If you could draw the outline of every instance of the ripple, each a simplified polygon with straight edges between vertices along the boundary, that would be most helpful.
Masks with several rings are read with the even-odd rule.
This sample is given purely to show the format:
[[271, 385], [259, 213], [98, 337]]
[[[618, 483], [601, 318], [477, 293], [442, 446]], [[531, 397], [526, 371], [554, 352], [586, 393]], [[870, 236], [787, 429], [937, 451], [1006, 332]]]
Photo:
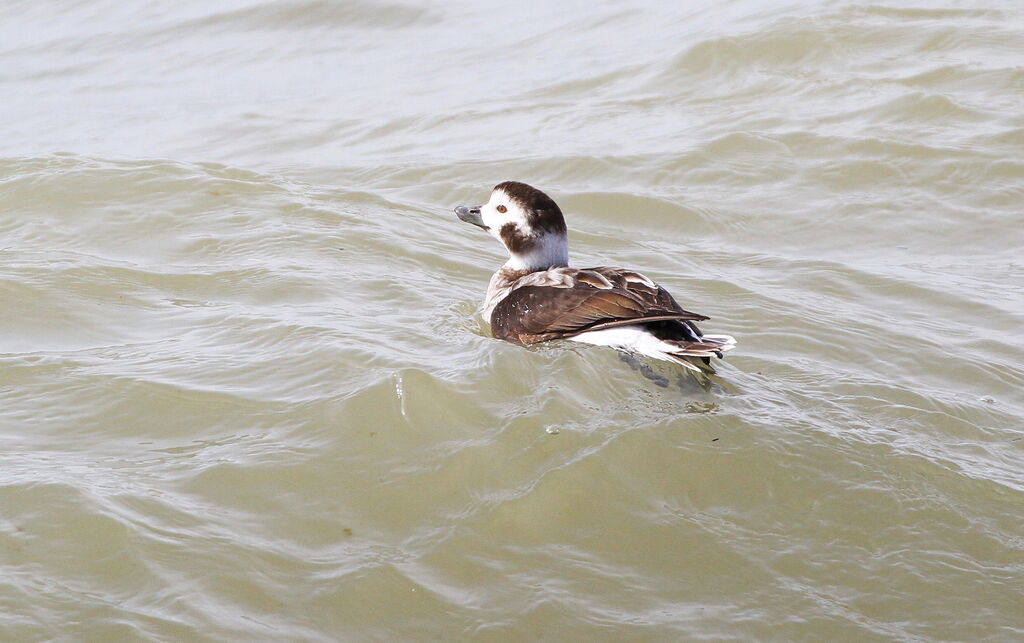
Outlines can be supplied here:
[[[1011, 7], [943, 7], [773, 2], [689, 3], [636, 12], [608, 3], [573, 7], [300, 2], [293, 5], [244, 0], [225, 7], [89, 1], [56, 13], [26, 5], [2, 20], [7, 133], [0, 169], [0, 391], [2, 600], [10, 639], [332, 639], [341, 630], [356, 638], [661, 639], [992, 639], [1019, 633], [1020, 418], [1024, 416], [1020, 288], [1021, 12]], [[504, 258], [493, 240], [452, 217], [453, 205], [478, 202], [502, 179], [522, 179], [549, 191], [567, 212], [576, 264], [634, 265], [741, 342], [706, 391], [666, 364], [652, 364], [648, 378], [612, 351], [560, 342], [525, 349], [492, 339], [478, 312], [487, 279]]]

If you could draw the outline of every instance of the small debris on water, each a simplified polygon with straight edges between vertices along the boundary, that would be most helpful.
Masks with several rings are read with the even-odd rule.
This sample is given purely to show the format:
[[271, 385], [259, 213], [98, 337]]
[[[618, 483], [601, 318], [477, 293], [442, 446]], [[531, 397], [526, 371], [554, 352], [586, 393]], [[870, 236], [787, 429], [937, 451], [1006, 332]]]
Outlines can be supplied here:
[[550, 435], [556, 435], [560, 433], [560, 429], [553, 427], [547, 427], [546, 429], [545, 427], [545, 432]]
[[687, 402], [684, 406], [686, 413], [695, 413], [708, 414], [717, 412], [720, 408], [718, 404], [713, 402]]
[[995, 399], [993, 397], [989, 396], [983, 396], [981, 399], [982, 402], [990, 404], [995, 403]]

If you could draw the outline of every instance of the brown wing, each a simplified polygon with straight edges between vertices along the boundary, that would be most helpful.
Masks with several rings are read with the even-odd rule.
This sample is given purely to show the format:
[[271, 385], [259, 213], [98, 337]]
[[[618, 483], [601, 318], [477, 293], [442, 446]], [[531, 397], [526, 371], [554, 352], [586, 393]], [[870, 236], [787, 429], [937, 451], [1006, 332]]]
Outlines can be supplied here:
[[492, 333], [498, 338], [522, 344], [530, 344], [557, 338], [568, 338], [588, 331], [638, 323], [674, 320], [684, 322], [701, 321], [709, 318], [680, 308], [668, 292], [643, 275], [622, 269], [602, 268], [575, 270], [559, 269], [572, 278], [559, 285], [526, 285], [515, 287], [495, 308], [491, 316]]

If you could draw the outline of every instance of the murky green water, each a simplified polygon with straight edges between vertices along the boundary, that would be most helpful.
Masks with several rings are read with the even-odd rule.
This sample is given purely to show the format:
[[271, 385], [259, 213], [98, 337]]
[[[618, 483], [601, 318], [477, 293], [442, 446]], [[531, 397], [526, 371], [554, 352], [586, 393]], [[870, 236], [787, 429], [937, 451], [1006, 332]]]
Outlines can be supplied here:
[[[1021, 640], [1024, 626], [1024, 8], [1017, 3], [708, 2], [674, 7], [613, 2], [549, 3], [118, 2], [0, 4], [0, 309], [0, 640], [35, 640]], [[492, 239], [454, 219], [451, 206], [479, 201], [505, 178], [526, 181], [550, 193], [568, 214], [574, 263], [637, 267], [669, 288], [686, 307], [714, 317], [703, 328], [739, 339], [711, 393], [676, 381], [678, 370], [657, 366], [672, 386], [658, 387], [606, 349], [560, 344], [524, 349], [490, 339], [477, 313], [490, 272], [504, 259]]]

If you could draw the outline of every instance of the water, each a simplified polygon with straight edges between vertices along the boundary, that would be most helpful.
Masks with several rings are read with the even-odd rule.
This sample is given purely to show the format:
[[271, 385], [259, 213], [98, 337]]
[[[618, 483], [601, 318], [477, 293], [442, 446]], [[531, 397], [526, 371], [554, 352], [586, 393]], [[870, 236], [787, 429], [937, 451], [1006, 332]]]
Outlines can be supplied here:
[[[1024, 65], [1024, 9], [1014, 2], [853, 2], [602, 3], [120, 2], [6, 3], [1, 7], [0, 288], [0, 640], [679, 640], [734, 638], [825, 640], [1020, 640], [1024, 635], [1024, 261]], [[661, 388], [605, 349], [559, 344], [525, 349], [490, 339], [477, 313], [489, 274], [503, 259], [493, 239], [454, 219], [453, 205], [478, 202], [506, 178], [526, 181], [548, 191], [568, 214], [574, 262], [637, 267], [669, 288], [687, 308], [713, 316], [704, 329], [738, 337], [714, 392], [683, 385], [668, 365], [655, 367], [671, 384]]]

